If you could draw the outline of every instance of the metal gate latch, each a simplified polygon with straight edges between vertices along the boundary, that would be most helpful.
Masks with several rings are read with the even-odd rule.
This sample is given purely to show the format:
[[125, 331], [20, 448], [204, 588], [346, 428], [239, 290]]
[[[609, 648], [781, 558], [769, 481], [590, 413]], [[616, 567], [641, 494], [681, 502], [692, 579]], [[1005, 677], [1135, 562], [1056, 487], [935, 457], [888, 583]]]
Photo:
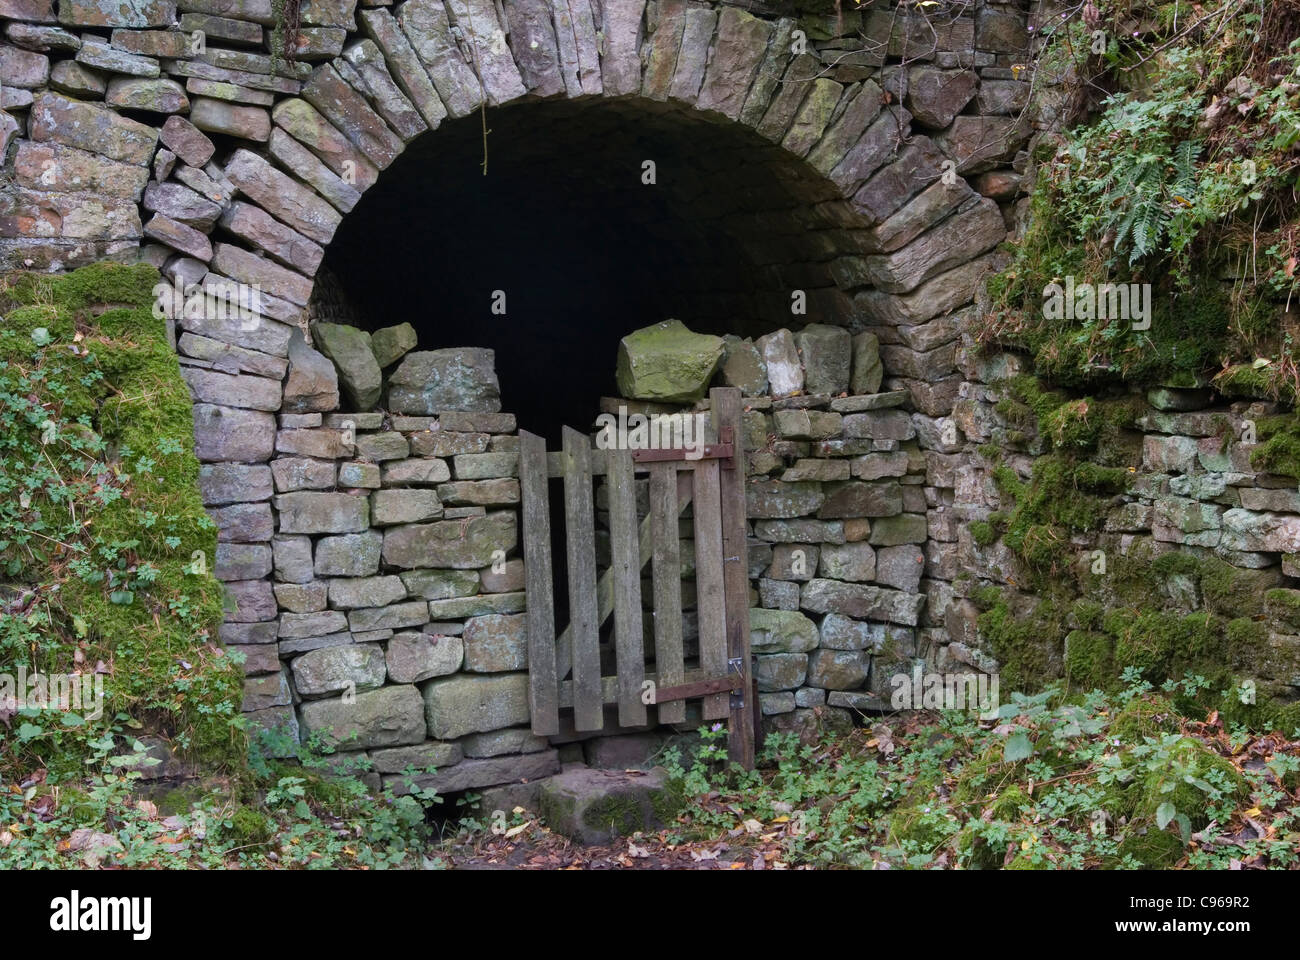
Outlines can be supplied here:
[[[744, 689], [734, 689], [730, 692], [729, 699], [729, 709], [740, 709], [745, 706], [744, 693]], [[728, 658], [728, 673], [740, 674], [743, 673], [743, 658]]]

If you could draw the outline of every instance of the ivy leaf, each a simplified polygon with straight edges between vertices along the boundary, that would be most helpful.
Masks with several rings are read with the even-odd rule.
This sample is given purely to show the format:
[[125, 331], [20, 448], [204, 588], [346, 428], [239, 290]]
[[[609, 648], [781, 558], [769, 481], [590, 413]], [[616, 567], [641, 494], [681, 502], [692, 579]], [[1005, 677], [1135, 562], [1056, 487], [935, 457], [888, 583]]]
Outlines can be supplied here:
[[25, 722], [20, 725], [17, 731], [17, 736], [20, 741], [25, 742], [39, 736], [43, 735], [44, 729], [37, 725]]
[[1158, 828], [1162, 830], [1177, 816], [1177, 811], [1173, 803], [1169, 801], [1164, 801], [1158, 808], [1156, 812], [1156, 819]]
[[47, 328], [41, 327], [37, 327], [31, 331], [31, 338], [35, 345], [42, 348], [51, 342], [52, 338]]
[[116, 590], [111, 592], [109, 598], [111, 603], [119, 605], [129, 605], [133, 602], [134, 596], [134, 592], [127, 590]]
[[1033, 752], [1033, 745], [1026, 733], [1018, 733], [1008, 738], [1004, 747], [1004, 762], [1013, 762], [1028, 758]]

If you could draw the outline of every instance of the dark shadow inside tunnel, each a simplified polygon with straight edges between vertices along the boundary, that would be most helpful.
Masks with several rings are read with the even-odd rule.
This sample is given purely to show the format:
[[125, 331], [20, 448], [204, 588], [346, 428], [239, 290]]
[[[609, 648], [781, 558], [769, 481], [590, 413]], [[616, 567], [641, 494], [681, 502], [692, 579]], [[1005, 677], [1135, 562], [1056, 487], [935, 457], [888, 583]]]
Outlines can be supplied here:
[[494, 348], [504, 410], [518, 414], [520, 425], [558, 442], [561, 424], [589, 427], [600, 396], [616, 394], [614, 371], [619, 338], [638, 327], [676, 317], [698, 332], [754, 334], [829, 318], [790, 315], [792, 290], [833, 288], [830, 263], [852, 214], [834, 186], [805, 163], [739, 124], [708, 119], [687, 109], [642, 100], [537, 102], [498, 108], [445, 123], [409, 145], [345, 219], [328, 251], [312, 310], [319, 319], [342, 319], [370, 329], [408, 321], [419, 331], [420, 350], [464, 345]]

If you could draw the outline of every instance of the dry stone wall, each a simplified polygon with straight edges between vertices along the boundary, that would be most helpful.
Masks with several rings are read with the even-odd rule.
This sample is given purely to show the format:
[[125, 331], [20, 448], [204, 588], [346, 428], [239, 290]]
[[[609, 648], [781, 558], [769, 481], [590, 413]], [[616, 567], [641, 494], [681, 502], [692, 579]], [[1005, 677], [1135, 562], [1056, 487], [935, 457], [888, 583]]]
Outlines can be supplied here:
[[[241, 376], [184, 368], [200, 401], [196, 415], [201, 493], [220, 529], [216, 571], [234, 601], [221, 638], [246, 656], [245, 713], [258, 725], [298, 738], [342, 744], [342, 759], [363, 751], [377, 776], [401, 791], [407, 765], [439, 769], [415, 781], [445, 793], [555, 773], [563, 746], [590, 739], [582, 755], [626, 764], [663, 743], [652, 722], [627, 748], [610, 747], [603, 739], [621, 732], [612, 711], [600, 736], [569, 730], [549, 742], [530, 733], [523, 563], [528, 547], [519, 543], [518, 440], [514, 415], [500, 412], [490, 353], [473, 348], [419, 352], [398, 327], [370, 333], [319, 325], [318, 342], [335, 345], [332, 364], [287, 327], [284, 389], [266, 405], [294, 413], [249, 411], [250, 393]], [[744, 424], [753, 608], [751, 616], [762, 710], [771, 728], [809, 734], [827, 725], [847, 726], [856, 710], [888, 708], [890, 678], [946, 638], [925, 605], [934, 585], [925, 580], [928, 515], [941, 507], [918, 439], [939, 429], [932, 418], [907, 410], [907, 391], [879, 391], [883, 371], [875, 335], [812, 324], [793, 334], [785, 328], [755, 340], [728, 337], [717, 380], [746, 393]], [[339, 390], [358, 379], [359, 351], [385, 360], [379, 384], [388, 411], [337, 412]], [[683, 567], [683, 632], [688, 658], [697, 652], [693, 563]], [[658, 414], [709, 410], [606, 398], [606, 411]], [[648, 480], [637, 484], [638, 511], [648, 513]], [[608, 536], [601, 530], [596, 555], [608, 562]], [[597, 486], [597, 517], [604, 520], [605, 490]], [[356, 353], [337, 347], [341, 339], [359, 341]], [[689, 511], [683, 519], [683, 537], [693, 536]], [[233, 432], [225, 417], [245, 417]], [[790, 388], [773, 398], [772, 383]]]

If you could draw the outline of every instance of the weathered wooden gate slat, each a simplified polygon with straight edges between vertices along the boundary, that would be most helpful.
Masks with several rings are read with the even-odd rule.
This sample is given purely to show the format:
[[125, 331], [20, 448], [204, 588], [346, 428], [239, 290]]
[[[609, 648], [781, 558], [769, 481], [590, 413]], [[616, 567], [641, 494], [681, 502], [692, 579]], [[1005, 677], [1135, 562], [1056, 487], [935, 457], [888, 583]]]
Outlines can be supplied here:
[[611, 565], [608, 575], [613, 601], [619, 716], [620, 725], [637, 726], [646, 724], [646, 709], [640, 697], [645, 674], [644, 625], [642, 616], [641, 585], [642, 549], [650, 553], [649, 538], [639, 536], [639, 525], [637, 520], [633, 462], [629, 450], [609, 451], [607, 458], [607, 476], [611, 537]]
[[[729, 758], [749, 770], [754, 766], [755, 710], [751, 662], [747, 533], [744, 456], [738, 447], [734, 458], [722, 466], [720, 473], [723, 569], [729, 657], [739, 662], [743, 677], [743, 705], [732, 708], [728, 724]], [[712, 416], [721, 439], [731, 439], [739, 448], [741, 435], [741, 393], [734, 388], [715, 388], [710, 391]]]
[[[672, 462], [657, 462], [650, 465], [650, 506], [653, 544], [652, 571], [654, 606], [655, 661], [660, 683], [672, 685], [681, 683], [684, 670], [680, 543], [678, 525], [678, 472]], [[677, 701], [658, 705], [658, 718], [661, 723], [685, 722], [685, 702]]]
[[[720, 676], [727, 672], [728, 664], [722, 546], [718, 532], [721, 527], [720, 481], [719, 464], [716, 460], [698, 466], [694, 473], [694, 523], [696, 554], [695, 569], [697, 600], [700, 667], [711, 676]], [[728, 696], [722, 692], [706, 696], [703, 704], [704, 718], [708, 720], [726, 717], [729, 711]]]
[[554, 607], [552, 588], [552, 569], [547, 466], [545, 441], [542, 437], [520, 430], [520, 477], [527, 602], [526, 609], [531, 724], [534, 733], [541, 736], [557, 734], [559, 730]]
[[588, 437], [567, 426], [563, 430], [563, 447], [567, 462], [564, 480], [569, 606], [573, 667], [575, 726], [578, 731], [600, 729], [603, 725], [603, 703], [600, 685], [601, 678], [593, 497], [591, 467], [591, 444]]
[[[597, 587], [599, 622], [602, 627], [609, 618], [614, 609], [614, 575], [610, 569], [600, 575]], [[561, 632], [557, 646], [557, 676], [562, 680], [567, 678], [571, 668], [571, 629], [567, 627]], [[639, 558], [638, 574], [650, 562], [652, 554], [651, 519], [648, 515], [641, 520], [638, 528]], [[690, 488], [684, 494], [679, 483], [679, 514], [691, 503]]]

